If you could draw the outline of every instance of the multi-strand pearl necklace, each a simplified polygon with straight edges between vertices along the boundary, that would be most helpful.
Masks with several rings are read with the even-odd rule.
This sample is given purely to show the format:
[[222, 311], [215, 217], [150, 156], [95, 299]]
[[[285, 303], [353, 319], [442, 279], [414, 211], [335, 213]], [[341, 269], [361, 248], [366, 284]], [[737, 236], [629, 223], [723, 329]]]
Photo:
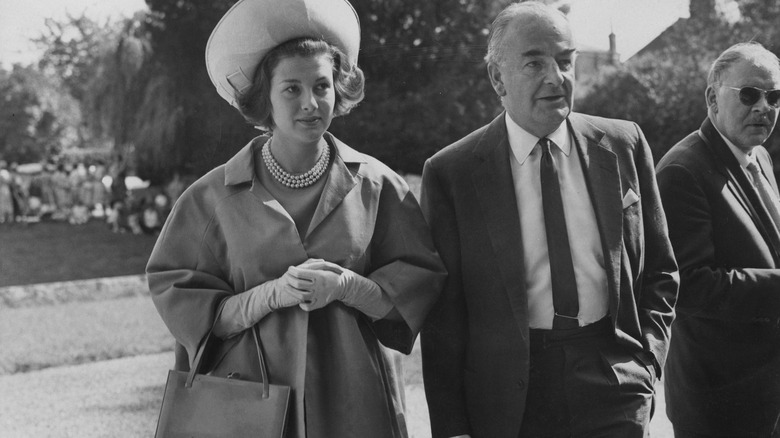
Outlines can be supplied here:
[[310, 186], [319, 180], [325, 172], [329, 164], [330, 152], [330, 147], [326, 145], [325, 149], [314, 166], [307, 172], [299, 174], [292, 174], [284, 170], [279, 164], [273, 156], [270, 150], [271, 139], [269, 138], [262, 148], [262, 157], [265, 164], [270, 173], [278, 182], [287, 187], [295, 189], [304, 188]]

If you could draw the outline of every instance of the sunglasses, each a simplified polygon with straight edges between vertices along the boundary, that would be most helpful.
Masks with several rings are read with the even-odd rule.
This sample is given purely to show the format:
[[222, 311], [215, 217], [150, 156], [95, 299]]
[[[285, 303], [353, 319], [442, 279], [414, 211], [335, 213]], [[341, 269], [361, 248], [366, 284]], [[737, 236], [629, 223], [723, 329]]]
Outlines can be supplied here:
[[728, 86], [726, 88], [739, 91], [739, 98], [741, 103], [747, 106], [751, 106], [757, 103], [760, 99], [762, 95], [764, 95], [768, 104], [769, 105], [776, 108], [780, 105], [780, 89], [769, 90], [765, 90], [758, 88], [749, 86], [740, 88]]

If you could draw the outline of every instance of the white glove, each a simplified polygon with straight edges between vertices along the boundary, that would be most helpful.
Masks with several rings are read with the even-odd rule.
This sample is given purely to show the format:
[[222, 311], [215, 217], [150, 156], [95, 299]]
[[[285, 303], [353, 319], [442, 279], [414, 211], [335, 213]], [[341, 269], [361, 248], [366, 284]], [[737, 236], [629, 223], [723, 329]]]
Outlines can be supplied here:
[[[291, 267], [289, 271], [297, 278], [303, 281], [301, 285], [303, 289], [309, 292], [304, 302], [299, 305], [302, 310], [309, 311], [316, 310], [326, 306], [332, 302], [338, 300], [351, 307], [356, 308], [375, 320], [384, 317], [393, 307], [392, 303], [375, 282], [339, 265], [322, 260], [309, 260], [305, 266]], [[304, 282], [309, 282], [308, 286]]]
[[256, 303], [252, 307], [261, 309], [267, 307], [271, 311], [293, 306], [297, 305], [303, 302], [309, 294], [305, 291], [309, 286], [310, 281], [300, 279], [294, 274], [295, 270], [308, 266], [312, 260], [308, 260], [297, 267], [291, 266], [288, 269], [282, 276], [274, 280], [261, 284], [250, 290], [255, 296]]
[[[213, 329], [214, 334], [224, 339], [239, 333], [251, 327], [270, 313], [275, 310], [298, 305], [305, 300], [309, 293], [304, 291], [303, 286], [309, 287], [310, 281], [298, 279], [290, 271], [297, 268], [291, 266], [281, 277], [266, 282], [250, 289], [245, 292], [227, 298]], [[297, 266], [304, 267], [316, 261], [311, 259]]]

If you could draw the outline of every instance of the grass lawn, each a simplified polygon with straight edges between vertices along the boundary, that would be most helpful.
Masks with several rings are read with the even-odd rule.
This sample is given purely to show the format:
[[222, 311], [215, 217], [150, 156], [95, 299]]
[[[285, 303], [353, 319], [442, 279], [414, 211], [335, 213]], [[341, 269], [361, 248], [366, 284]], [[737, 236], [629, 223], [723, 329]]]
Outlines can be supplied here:
[[146, 263], [156, 240], [156, 235], [135, 235], [128, 233], [112, 233], [103, 221], [92, 220], [84, 225], [72, 225], [65, 222], [43, 222], [35, 224], [0, 224], [0, 287], [7, 286], [140, 274], [144, 272]]

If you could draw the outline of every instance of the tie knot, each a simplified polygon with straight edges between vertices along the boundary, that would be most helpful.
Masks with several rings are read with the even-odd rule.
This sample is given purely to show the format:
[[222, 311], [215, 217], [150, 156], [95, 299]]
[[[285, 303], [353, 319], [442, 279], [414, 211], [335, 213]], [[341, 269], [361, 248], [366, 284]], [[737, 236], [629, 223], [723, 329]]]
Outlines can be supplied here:
[[547, 154], [551, 153], [551, 142], [552, 141], [547, 138], [542, 138], [538, 141], [541, 146], [543, 154]]
[[758, 166], [755, 161], [752, 161], [748, 163], [747, 167], [748, 171], [753, 178], [753, 184], [755, 184], [759, 182], [759, 178], [761, 178], [761, 170]]

